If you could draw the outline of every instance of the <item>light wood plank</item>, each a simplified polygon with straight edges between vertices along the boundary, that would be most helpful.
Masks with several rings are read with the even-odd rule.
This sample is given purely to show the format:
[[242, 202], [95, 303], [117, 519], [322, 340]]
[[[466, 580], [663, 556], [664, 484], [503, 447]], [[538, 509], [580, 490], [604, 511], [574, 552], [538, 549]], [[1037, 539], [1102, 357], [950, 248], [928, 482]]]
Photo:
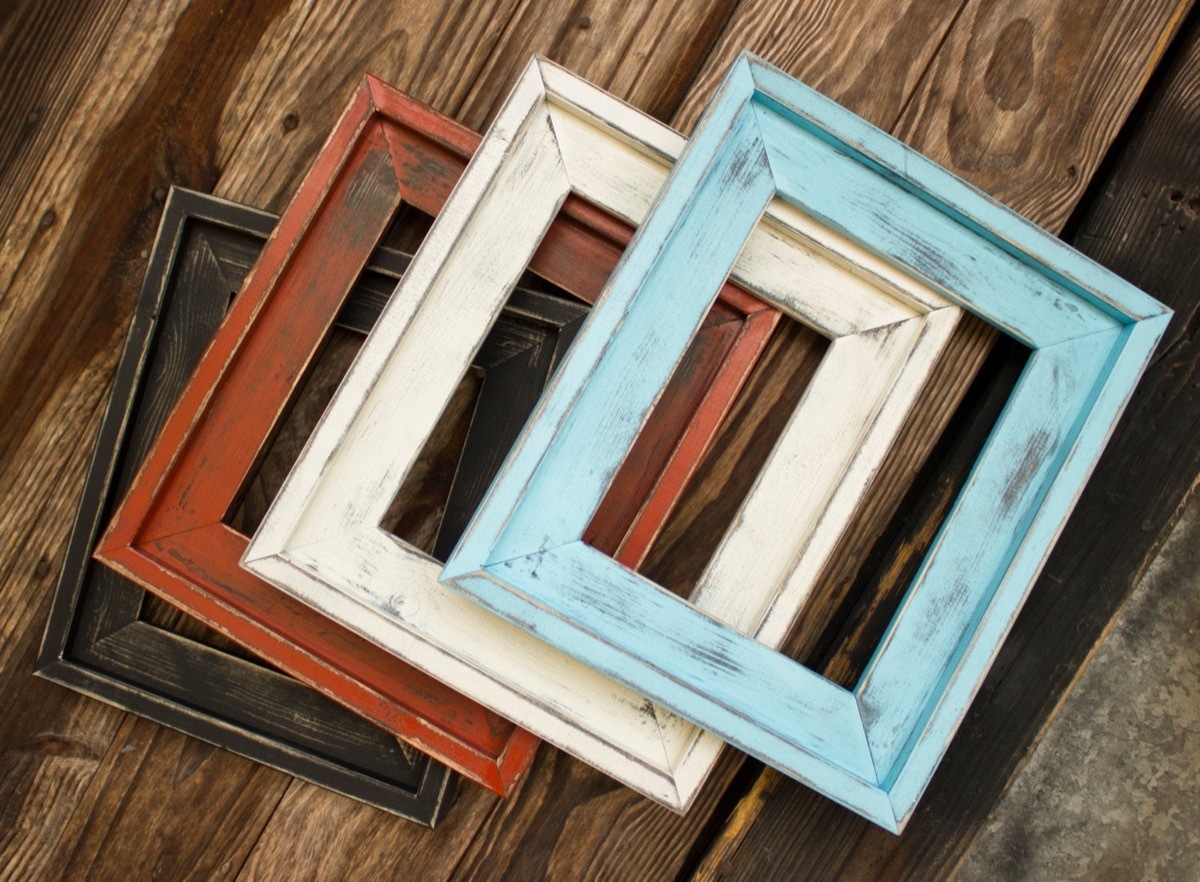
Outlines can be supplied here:
[[[447, 3], [404, 3], [378, 4], [293, 0], [285, 18], [259, 42], [254, 55], [247, 62], [225, 116], [232, 124], [221, 131], [218, 153], [222, 161], [215, 194], [274, 211], [283, 210], [363, 73], [370, 73], [453, 116], [496, 45], [516, 7], [518, 0], [453, 0]], [[500, 95], [507, 85], [496, 83]]]

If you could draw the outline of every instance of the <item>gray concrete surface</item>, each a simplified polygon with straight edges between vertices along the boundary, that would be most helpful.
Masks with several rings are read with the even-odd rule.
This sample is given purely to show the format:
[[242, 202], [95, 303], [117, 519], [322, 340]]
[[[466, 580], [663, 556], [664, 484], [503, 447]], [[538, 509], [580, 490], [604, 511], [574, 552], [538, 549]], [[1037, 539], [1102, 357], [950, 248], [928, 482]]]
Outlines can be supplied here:
[[1200, 498], [1198, 494], [1116, 621], [1113, 628], [1004, 798], [957, 876], [959, 882], [992, 882], [1054, 880], [1196, 882], [1200, 879]]

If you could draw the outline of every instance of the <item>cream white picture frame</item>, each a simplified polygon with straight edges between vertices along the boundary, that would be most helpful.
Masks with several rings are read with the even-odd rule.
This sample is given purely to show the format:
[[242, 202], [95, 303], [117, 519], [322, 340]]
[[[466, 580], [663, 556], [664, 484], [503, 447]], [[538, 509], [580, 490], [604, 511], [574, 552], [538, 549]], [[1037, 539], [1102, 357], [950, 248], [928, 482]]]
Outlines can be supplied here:
[[[243, 566], [322, 612], [543, 738], [674, 810], [686, 810], [719, 755], [723, 742], [437, 583], [441, 565], [381, 528], [379, 524], [470, 361], [566, 196], [573, 192], [635, 226], [645, 217], [685, 140], [678, 134], [545, 60], [534, 59], [520, 79], [351, 369], [243, 558]], [[792, 574], [795, 562], [763, 552], [761, 532], [787, 530], [787, 544], [805, 546], [799, 565], [815, 579], [859, 505], [962, 313], [933, 291], [802, 213], [777, 200], [770, 204], [734, 266], [729, 278], [832, 339], [829, 350], [737, 519], [740, 528], [727, 534], [692, 599], [701, 610], [775, 648], [783, 641], [812, 584]], [[758, 487], [802, 472], [808, 492], [784, 511]], [[722, 573], [752, 564], [763, 576], [758, 594], [732, 593]]]

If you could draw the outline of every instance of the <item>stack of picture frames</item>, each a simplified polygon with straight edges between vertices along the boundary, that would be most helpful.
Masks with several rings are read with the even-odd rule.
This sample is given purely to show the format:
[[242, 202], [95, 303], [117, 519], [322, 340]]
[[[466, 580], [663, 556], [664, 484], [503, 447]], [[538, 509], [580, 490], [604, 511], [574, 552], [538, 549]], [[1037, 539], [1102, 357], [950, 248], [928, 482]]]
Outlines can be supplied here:
[[[43, 675], [430, 826], [448, 809], [453, 771], [503, 796], [511, 793], [544, 739], [675, 811], [687, 811], [727, 743], [752, 754], [894, 833], [904, 829], [1170, 317], [1162, 306], [919, 155], [748, 54], [735, 63], [690, 141], [549, 62], [533, 59], [484, 139], [381, 82], [366, 76], [275, 230], [270, 216], [194, 193], [172, 191], [103, 428], [39, 663]], [[942, 373], [960, 328], [979, 319], [1031, 350], [1027, 363], [970, 476], [864, 673], [851, 689], [825, 679], [782, 652], [818, 583], [877, 494], [888, 464]], [[687, 598], [638, 572], [783, 321], [800, 322], [827, 342], [782, 430]], [[199, 622], [180, 628], [146, 590]], [[380, 243], [411, 244], [424, 237], [412, 258]]]
[[[248, 540], [241, 515], [275, 436], [294, 413], [294, 399], [328, 340], [339, 310], [357, 311], [351, 294], [370, 255], [393, 222], [408, 223], [401, 206], [436, 216], [466, 165], [479, 137], [372, 78], [366, 78], [283, 218], [143, 461], [97, 555], [103, 562], [245, 647], [495, 792], [507, 795], [531, 760], [537, 741], [530, 733], [301, 604], [236, 565]], [[657, 424], [647, 433], [643, 449], [599, 521], [622, 560], [637, 563], [778, 323], [779, 313], [730, 285], [698, 336]], [[456, 473], [433, 505], [445, 514], [423, 551], [448, 552], [523, 424], [586, 309], [576, 301], [518, 290], [468, 366], [482, 375]], [[532, 269], [585, 302], [595, 301], [640, 217], [610, 216], [577, 199], [565, 205]], [[437, 566], [423, 553], [427, 568], [418, 587], [436, 583]]]

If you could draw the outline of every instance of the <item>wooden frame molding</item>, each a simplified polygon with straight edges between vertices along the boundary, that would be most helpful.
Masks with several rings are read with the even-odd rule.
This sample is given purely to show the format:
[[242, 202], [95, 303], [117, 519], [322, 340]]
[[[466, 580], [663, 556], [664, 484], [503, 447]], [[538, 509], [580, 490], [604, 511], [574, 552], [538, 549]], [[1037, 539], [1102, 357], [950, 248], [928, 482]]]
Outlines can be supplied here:
[[[451, 802], [453, 778], [448, 769], [292, 678], [153, 624], [142, 614], [148, 595], [137, 585], [91, 560], [91, 552], [103, 527], [217, 326], [275, 223], [273, 215], [174, 187], [169, 194], [99, 436], [37, 663], [39, 675], [221, 747], [412, 820], [434, 826]], [[365, 334], [407, 260], [395, 252], [379, 252], [339, 318], [339, 324]]]
[[[497, 793], [508, 794], [530, 762], [537, 739], [506, 720], [346, 630], [237, 566], [248, 538], [224, 523], [315, 357], [358, 274], [403, 203], [436, 216], [460, 176], [480, 136], [370, 76], [365, 78], [288, 208], [230, 315], [197, 369], [96, 553], [108, 565], [296, 676]], [[655, 423], [668, 455], [656, 492], [664, 499], [677, 499], [703, 450], [673, 445], [680, 432], [709, 439], [775, 327], [779, 314], [729, 285], [689, 354], [688, 382], [678, 387], [667, 418]], [[572, 198], [551, 225], [529, 268], [587, 302], [595, 301], [633, 231], [629, 224]], [[614, 491], [607, 522], [654, 533], [666, 511], [646, 515], [641, 497]], [[437, 566], [430, 566], [426, 581], [436, 587]]]
[[[671, 808], [682, 811], [691, 802], [719, 754], [721, 742], [436, 584], [436, 565], [379, 527], [385, 509], [452, 393], [455, 381], [564, 199], [573, 193], [636, 225], [648, 211], [684, 141], [670, 130], [550, 63], [535, 58], [517, 85], [370, 339], [365, 345], [245, 554], [243, 565], [333, 618], [565, 749]], [[934, 293], [781, 203], [774, 205], [730, 276], [738, 285], [784, 304], [833, 340], [778, 458], [811, 483], [808, 562], [818, 570], [856, 506], [962, 312]], [[787, 630], [769, 609], [784, 608], [790, 621], [804, 595], [771, 589], [749, 598], [716, 579], [702, 586], [699, 602], [744, 625], [779, 643]], [[682, 320], [666, 308], [653, 320], [676, 330], [685, 351], [726, 278], [708, 278], [706, 307]], [[621, 471], [622, 455], [594, 478], [607, 491]], [[826, 415], [849, 396], [854, 408], [841, 425], [831, 425]], [[837, 454], [812, 465], [809, 453], [837, 444]], [[655, 418], [639, 418], [628, 426], [630, 441]], [[587, 512], [586, 529], [603, 506], [603, 492]], [[584, 477], [582, 468], [572, 476], [571, 498]]]
[[[1010, 626], [1171, 315], [1160, 304], [884, 133], [761, 61], [745, 55], [736, 62], [598, 308], [574, 345], [550, 392], [444, 572], [446, 583], [547, 641], [896, 833], [904, 827]], [[682, 336], [660, 319], [667, 310], [680, 322], [695, 321], [764, 209], [777, 196], [955, 301], [1034, 350], [1020, 381], [869, 666], [854, 690], [844, 689], [617, 565], [582, 542], [588, 508], [603, 491], [603, 477], [622, 456], [681, 349]], [[564, 477], [578, 461], [600, 476], [584, 485], [574, 478], [565, 504]], [[801, 489], [791, 482], [760, 482], [754, 493], [788, 497]], [[639, 398], [628, 393], [633, 385], [651, 390]]]

